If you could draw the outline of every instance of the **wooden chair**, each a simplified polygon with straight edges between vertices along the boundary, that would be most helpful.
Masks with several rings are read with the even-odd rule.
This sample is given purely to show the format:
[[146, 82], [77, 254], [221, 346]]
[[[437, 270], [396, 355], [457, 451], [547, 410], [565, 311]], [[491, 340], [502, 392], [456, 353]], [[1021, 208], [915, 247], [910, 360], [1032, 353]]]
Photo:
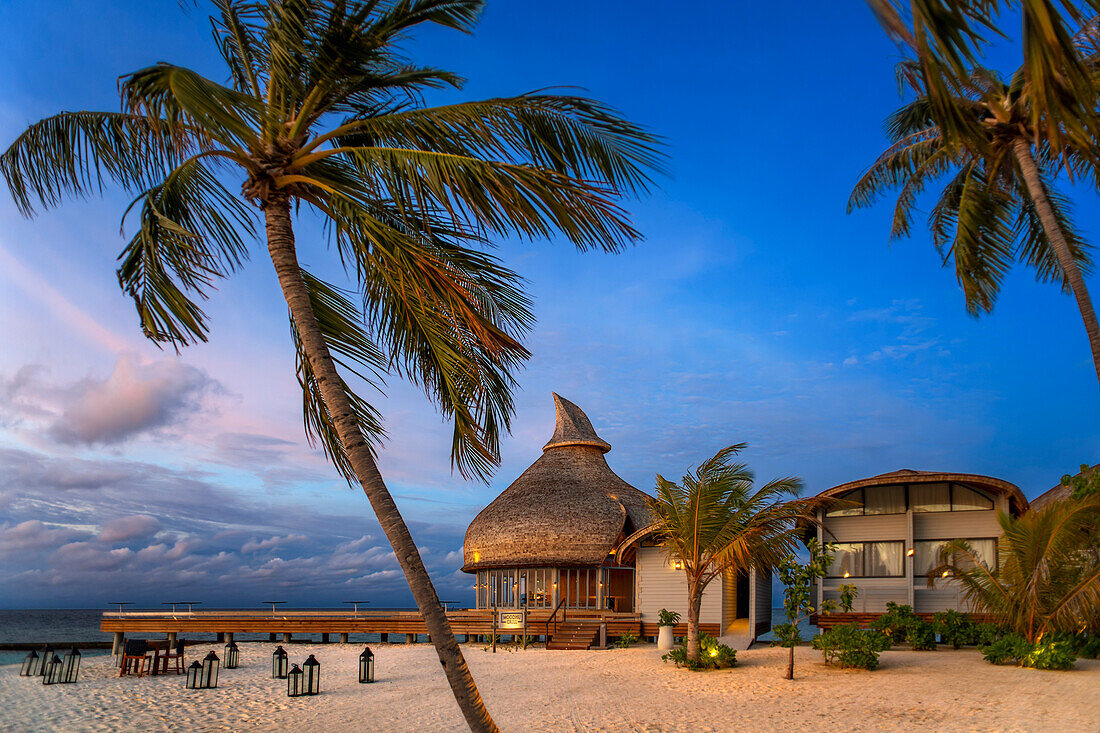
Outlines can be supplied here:
[[184, 674], [185, 670], [184, 654], [186, 642], [182, 639], [178, 639], [174, 649], [170, 648], [166, 649], [162, 657], [164, 666], [163, 671], [166, 674], [169, 670], [169, 666], [174, 662], [174, 667], [171, 669], [177, 674]]
[[146, 672], [148, 645], [146, 641], [142, 640], [126, 640], [124, 645], [121, 668], [120, 669], [120, 677], [128, 674], [132, 674], [136, 672], [139, 677], [143, 676]]

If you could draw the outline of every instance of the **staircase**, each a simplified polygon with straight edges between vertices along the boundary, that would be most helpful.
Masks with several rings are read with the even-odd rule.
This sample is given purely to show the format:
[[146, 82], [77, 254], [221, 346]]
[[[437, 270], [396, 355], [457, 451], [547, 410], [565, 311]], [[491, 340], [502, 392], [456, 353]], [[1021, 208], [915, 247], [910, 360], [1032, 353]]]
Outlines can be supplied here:
[[752, 630], [749, 626], [749, 619], [742, 618], [735, 620], [727, 626], [724, 634], [718, 637], [718, 641], [729, 646], [735, 650], [745, 650], [750, 648], [754, 640]]
[[575, 621], [565, 621], [558, 624], [556, 631], [546, 645], [546, 649], [586, 650], [596, 643], [600, 627], [600, 622], [592, 620], [577, 620]]

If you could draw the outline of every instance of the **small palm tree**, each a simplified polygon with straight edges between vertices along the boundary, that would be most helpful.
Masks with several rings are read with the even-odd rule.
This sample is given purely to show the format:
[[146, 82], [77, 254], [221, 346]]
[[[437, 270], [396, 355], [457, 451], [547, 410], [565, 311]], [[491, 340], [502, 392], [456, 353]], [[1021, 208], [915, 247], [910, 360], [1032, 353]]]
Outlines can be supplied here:
[[941, 577], [953, 576], [972, 609], [996, 616], [1016, 632], [1033, 642], [1051, 632], [1100, 631], [1100, 555], [1097, 551], [1097, 538], [1100, 527], [1100, 495], [1055, 501], [1016, 518], [1002, 512], [998, 517], [1003, 533], [998, 542], [997, 568], [990, 568], [983, 564], [980, 557], [965, 540], [952, 540], [941, 549], [941, 565], [929, 572], [930, 588]]
[[[374, 447], [383, 435], [381, 415], [355, 389], [356, 382], [381, 387], [381, 376], [392, 372], [416, 382], [454, 424], [452, 462], [464, 476], [486, 477], [499, 460], [499, 440], [512, 415], [512, 370], [529, 356], [519, 339], [534, 321], [518, 277], [484, 250], [491, 236], [542, 237], [559, 231], [579, 247], [614, 251], [639, 238], [619, 204], [622, 195], [644, 191], [659, 160], [655, 138], [591, 98], [539, 93], [431, 108], [424, 105], [424, 90], [463, 83], [453, 72], [411, 64], [398, 46], [413, 28], [427, 23], [469, 32], [481, 11], [482, 0], [216, 0], [212, 28], [230, 80], [224, 85], [181, 66], [161, 63], [120, 79], [120, 112], [65, 112], [30, 126], [0, 158], [0, 170], [23, 214], [96, 192], [109, 181], [133, 195], [139, 225], [119, 258], [118, 282], [133, 299], [146, 337], [178, 348], [207, 339], [207, 323], [198, 302], [244, 261], [261, 218], [263, 240], [288, 306], [307, 431], [347, 479], [361, 485], [402, 567], [460, 708], [472, 730], [496, 730], [471, 677], [412, 537], [377, 468]], [[295, 216], [304, 211], [325, 221], [328, 241], [356, 288], [350, 293], [320, 279], [300, 264], [294, 233]]]
[[648, 501], [654, 520], [653, 527], [669, 558], [680, 563], [686, 576], [688, 592], [688, 615], [687, 657], [699, 662], [699, 614], [703, 591], [712, 580], [727, 572], [735, 574], [753, 569], [771, 570], [793, 554], [800, 538], [795, 521], [817, 522], [813, 515], [814, 500], [781, 500], [786, 496], [795, 496], [802, 490], [802, 482], [797, 476], [778, 479], [754, 489], [754, 474], [745, 464], [729, 462], [747, 445], [742, 443], [722, 449], [692, 472], [685, 474], [680, 485], [657, 475], [656, 496]]
[[[1039, 281], [1052, 281], [1073, 294], [1084, 323], [1097, 376], [1100, 381], [1100, 325], [1083, 276], [1091, 268], [1090, 246], [1078, 236], [1071, 220], [1069, 202], [1053, 185], [1060, 169], [1100, 180], [1100, 160], [1094, 140], [1100, 139], [1100, 117], [1095, 110], [1100, 91], [1100, 26], [1094, 21], [1084, 23], [1077, 35], [1061, 43], [1066, 24], [1056, 12], [1048, 21], [1056, 23], [1057, 52], [1031, 36], [1024, 49], [1024, 63], [1007, 82], [994, 72], [980, 67], [958, 71], [953, 43], [967, 45], [953, 34], [967, 35], [966, 15], [929, 18], [923, 0], [913, 0], [914, 29], [900, 36], [910, 42], [916, 57], [898, 64], [899, 80], [915, 94], [915, 99], [888, 118], [887, 131], [893, 143], [859, 180], [849, 200], [848, 210], [872, 205], [884, 190], [899, 188], [891, 235], [895, 238], [910, 235], [914, 202], [930, 183], [945, 176], [949, 179], [928, 219], [934, 243], [946, 262], [953, 259], [957, 278], [965, 294], [967, 311], [974, 315], [992, 311], [1002, 280], [1014, 261], [1021, 261], [1035, 269]], [[1034, 65], [1049, 52], [1058, 58], [1066, 78], [1037, 73]], [[1034, 33], [1035, 14], [1025, 14], [1025, 33]], [[1071, 100], [1058, 95], [1072, 92], [1079, 97]], [[945, 37], [936, 42], [928, 39], [937, 33]]]

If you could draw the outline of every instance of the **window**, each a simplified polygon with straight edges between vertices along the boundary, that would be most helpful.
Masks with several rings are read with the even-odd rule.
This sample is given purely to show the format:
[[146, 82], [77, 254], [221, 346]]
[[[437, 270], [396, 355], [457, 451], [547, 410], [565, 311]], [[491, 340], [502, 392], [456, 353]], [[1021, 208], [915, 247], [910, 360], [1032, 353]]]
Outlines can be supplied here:
[[[941, 564], [941, 550], [949, 540], [941, 539], [937, 540], [925, 540], [915, 542], [914, 565], [914, 574], [918, 576], [925, 575]], [[966, 538], [980, 562], [988, 568], [995, 568], [997, 564], [997, 544], [995, 538]], [[967, 558], [955, 557], [955, 563], [964, 567], [969, 564]]]
[[887, 541], [888, 542], [840, 543], [834, 545], [835, 553], [829, 573], [829, 577], [898, 577], [904, 575], [903, 563], [904, 551], [902, 541]]
[[963, 485], [952, 484], [952, 511], [958, 511], [981, 510], [990, 510], [994, 508], [992, 500], [980, 493]]
[[828, 511], [826, 517], [852, 516], [859, 516], [863, 515], [863, 489], [856, 489], [837, 496], [837, 505]]
[[914, 512], [945, 512], [951, 510], [950, 483], [928, 483], [926, 484], [917, 484], [909, 486], [910, 498], [910, 504]]
[[864, 488], [864, 515], [904, 514], [906, 510], [906, 487], [902, 485], [882, 486]]

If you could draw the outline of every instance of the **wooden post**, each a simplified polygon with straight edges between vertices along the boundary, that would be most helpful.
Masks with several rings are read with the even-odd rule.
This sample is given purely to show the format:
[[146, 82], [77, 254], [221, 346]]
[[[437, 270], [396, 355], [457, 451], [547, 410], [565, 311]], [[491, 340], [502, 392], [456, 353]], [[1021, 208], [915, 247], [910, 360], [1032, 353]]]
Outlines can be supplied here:
[[412, 644], [416, 643], [416, 634], [406, 633], [406, 644]]
[[324, 631], [321, 635], [321, 644], [325, 644], [329, 643], [329, 633], [325, 632]]
[[387, 633], [381, 633], [380, 636], [380, 641], [383, 643], [388, 643], [388, 638], [389, 634]]
[[341, 633], [340, 636], [340, 643], [345, 644], [349, 643], [349, 633]]
[[286, 644], [290, 643], [292, 638], [292, 634], [288, 632], [284, 632], [282, 635], [282, 643]]
[[177, 640], [177, 632], [167, 632], [167, 638], [168, 644], [170, 648], [174, 648], [176, 644]]
[[224, 632], [224, 640], [226, 644], [232, 643], [234, 640], [234, 632]]
[[491, 642], [492, 646], [492, 652], [496, 654], [497, 628], [497, 612], [495, 608], [493, 608], [492, 625], [492, 638]]
[[269, 638], [269, 642], [275, 642], [276, 640], [276, 633], [272, 632], [268, 634]]
[[219, 643], [225, 643], [225, 632], [217, 632], [216, 637], [216, 642]]
[[113, 636], [112, 649], [112, 655], [119, 658], [122, 653], [124, 642], [124, 633], [120, 631], [116, 631]]

